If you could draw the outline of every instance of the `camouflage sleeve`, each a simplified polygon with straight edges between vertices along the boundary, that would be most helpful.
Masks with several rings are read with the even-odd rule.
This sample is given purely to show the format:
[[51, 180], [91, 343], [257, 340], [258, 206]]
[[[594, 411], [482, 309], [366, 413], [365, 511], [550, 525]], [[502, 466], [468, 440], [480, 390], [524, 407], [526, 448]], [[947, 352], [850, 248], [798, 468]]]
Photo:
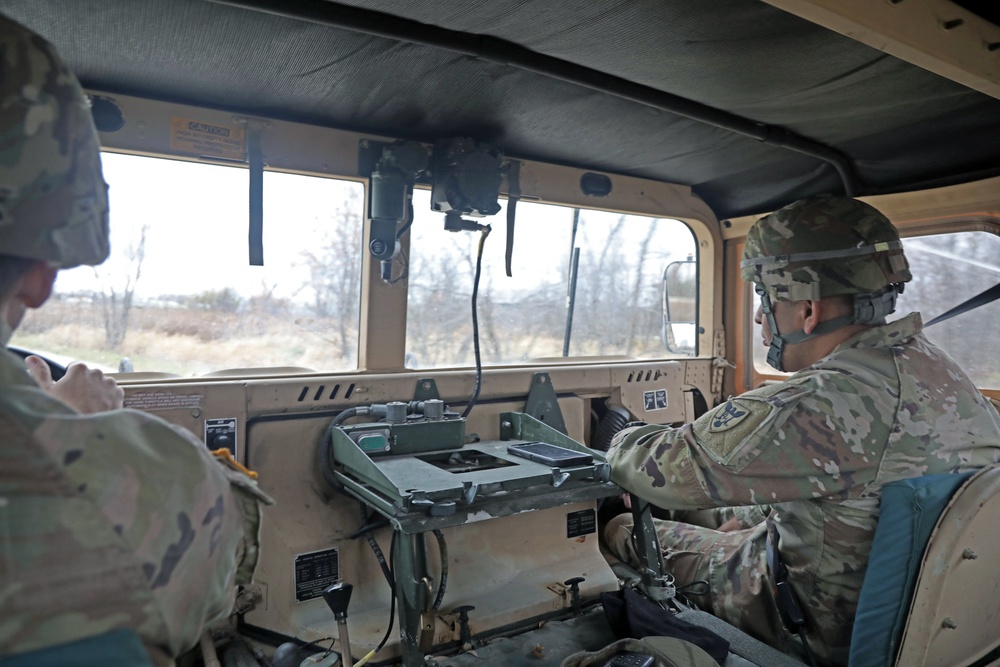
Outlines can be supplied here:
[[174, 657], [196, 644], [205, 628], [231, 614], [236, 584], [248, 582], [257, 562], [261, 503], [271, 502], [248, 477], [217, 462], [202, 443], [190, 433], [147, 414], [129, 409], [91, 415], [39, 413], [29, 426], [34, 440], [60, 465], [61, 473], [89, 500], [87, 505], [63, 510], [67, 524], [51, 533], [62, 549], [73, 543], [76, 549], [118, 553], [117, 571], [132, 570], [138, 574], [110, 595], [105, 582], [95, 581], [76, 595], [77, 618], [87, 617], [95, 629], [113, 621], [103, 613], [117, 614], [116, 627], [120, 627], [123, 608], [134, 616], [124, 625], [137, 630], [146, 644]]
[[749, 528], [761, 523], [765, 520], [770, 511], [770, 505], [753, 505], [751, 506], [738, 506], [733, 509], [735, 517], [739, 524], [740, 528]]
[[838, 386], [837, 377], [825, 377], [822, 382], [808, 375], [798, 380], [762, 388], [728, 400], [692, 423], [679, 427], [648, 426], [633, 430], [614, 442], [608, 457], [612, 467], [612, 481], [657, 505], [670, 509], [703, 509], [716, 506], [765, 505], [781, 502], [831, 496], [847, 497], [852, 488], [860, 488], [874, 478], [886, 437], [877, 430], [884, 429], [874, 407], [853, 387]]

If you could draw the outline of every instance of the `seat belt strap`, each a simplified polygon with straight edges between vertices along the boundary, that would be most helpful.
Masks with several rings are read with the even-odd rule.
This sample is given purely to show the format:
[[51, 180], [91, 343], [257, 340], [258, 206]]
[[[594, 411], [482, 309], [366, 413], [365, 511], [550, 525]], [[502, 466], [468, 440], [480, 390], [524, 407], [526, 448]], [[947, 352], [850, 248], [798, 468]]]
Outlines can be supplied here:
[[974, 296], [944, 313], [934, 318], [925, 324], [925, 327], [941, 322], [1000, 298], [1000, 282], [998, 284]]

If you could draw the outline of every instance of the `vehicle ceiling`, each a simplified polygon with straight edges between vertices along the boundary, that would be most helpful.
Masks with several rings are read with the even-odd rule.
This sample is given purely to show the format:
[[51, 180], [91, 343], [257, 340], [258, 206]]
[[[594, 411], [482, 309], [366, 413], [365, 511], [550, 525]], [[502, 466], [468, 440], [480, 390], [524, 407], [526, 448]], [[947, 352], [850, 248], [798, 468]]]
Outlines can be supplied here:
[[[419, 140], [464, 135], [498, 144], [510, 155], [690, 185], [722, 217], [767, 211], [808, 194], [845, 191], [837, 170], [830, 163], [605, 92], [533, 71], [531, 63], [567, 65], [572, 75], [601, 73], [635, 99], [669, 93], [762, 124], [775, 125], [842, 153], [859, 178], [859, 195], [908, 190], [931, 184], [968, 181], [1000, 172], [1000, 101], [755, 0], [345, 0], [339, 5], [322, 0], [248, 1], [325, 21], [347, 19], [411, 35], [409, 42], [203, 0], [0, 0], [0, 10], [52, 40], [89, 88]], [[520, 67], [415, 42], [440, 38], [460, 48], [478, 48], [501, 61], [507, 53]]]

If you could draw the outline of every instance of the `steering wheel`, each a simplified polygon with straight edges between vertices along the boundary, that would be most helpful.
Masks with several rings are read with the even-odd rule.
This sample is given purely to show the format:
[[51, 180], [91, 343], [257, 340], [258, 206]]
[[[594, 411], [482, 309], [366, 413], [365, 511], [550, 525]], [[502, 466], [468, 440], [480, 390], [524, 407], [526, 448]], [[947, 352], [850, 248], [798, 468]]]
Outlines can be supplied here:
[[65, 366], [45, 356], [26, 349], [14, 346], [8, 346], [7, 350], [14, 354], [19, 356], [23, 359], [30, 355], [38, 356], [49, 366], [53, 381], [57, 381], [65, 375], [67, 370]]

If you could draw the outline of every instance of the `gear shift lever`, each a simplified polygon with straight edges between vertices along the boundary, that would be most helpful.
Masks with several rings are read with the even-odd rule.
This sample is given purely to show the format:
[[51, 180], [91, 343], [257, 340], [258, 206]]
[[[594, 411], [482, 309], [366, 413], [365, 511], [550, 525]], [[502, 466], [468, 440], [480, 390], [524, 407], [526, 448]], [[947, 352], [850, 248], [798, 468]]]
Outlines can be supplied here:
[[333, 613], [338, 625], [339, 637], [341, 652], [341, 664], [348, 666], [354, 664], [351, 656], [347, 625], [347, 611], [353, 589], [352, 583], [339, 582], [330, 586], [323, 591], [322, 596]]

